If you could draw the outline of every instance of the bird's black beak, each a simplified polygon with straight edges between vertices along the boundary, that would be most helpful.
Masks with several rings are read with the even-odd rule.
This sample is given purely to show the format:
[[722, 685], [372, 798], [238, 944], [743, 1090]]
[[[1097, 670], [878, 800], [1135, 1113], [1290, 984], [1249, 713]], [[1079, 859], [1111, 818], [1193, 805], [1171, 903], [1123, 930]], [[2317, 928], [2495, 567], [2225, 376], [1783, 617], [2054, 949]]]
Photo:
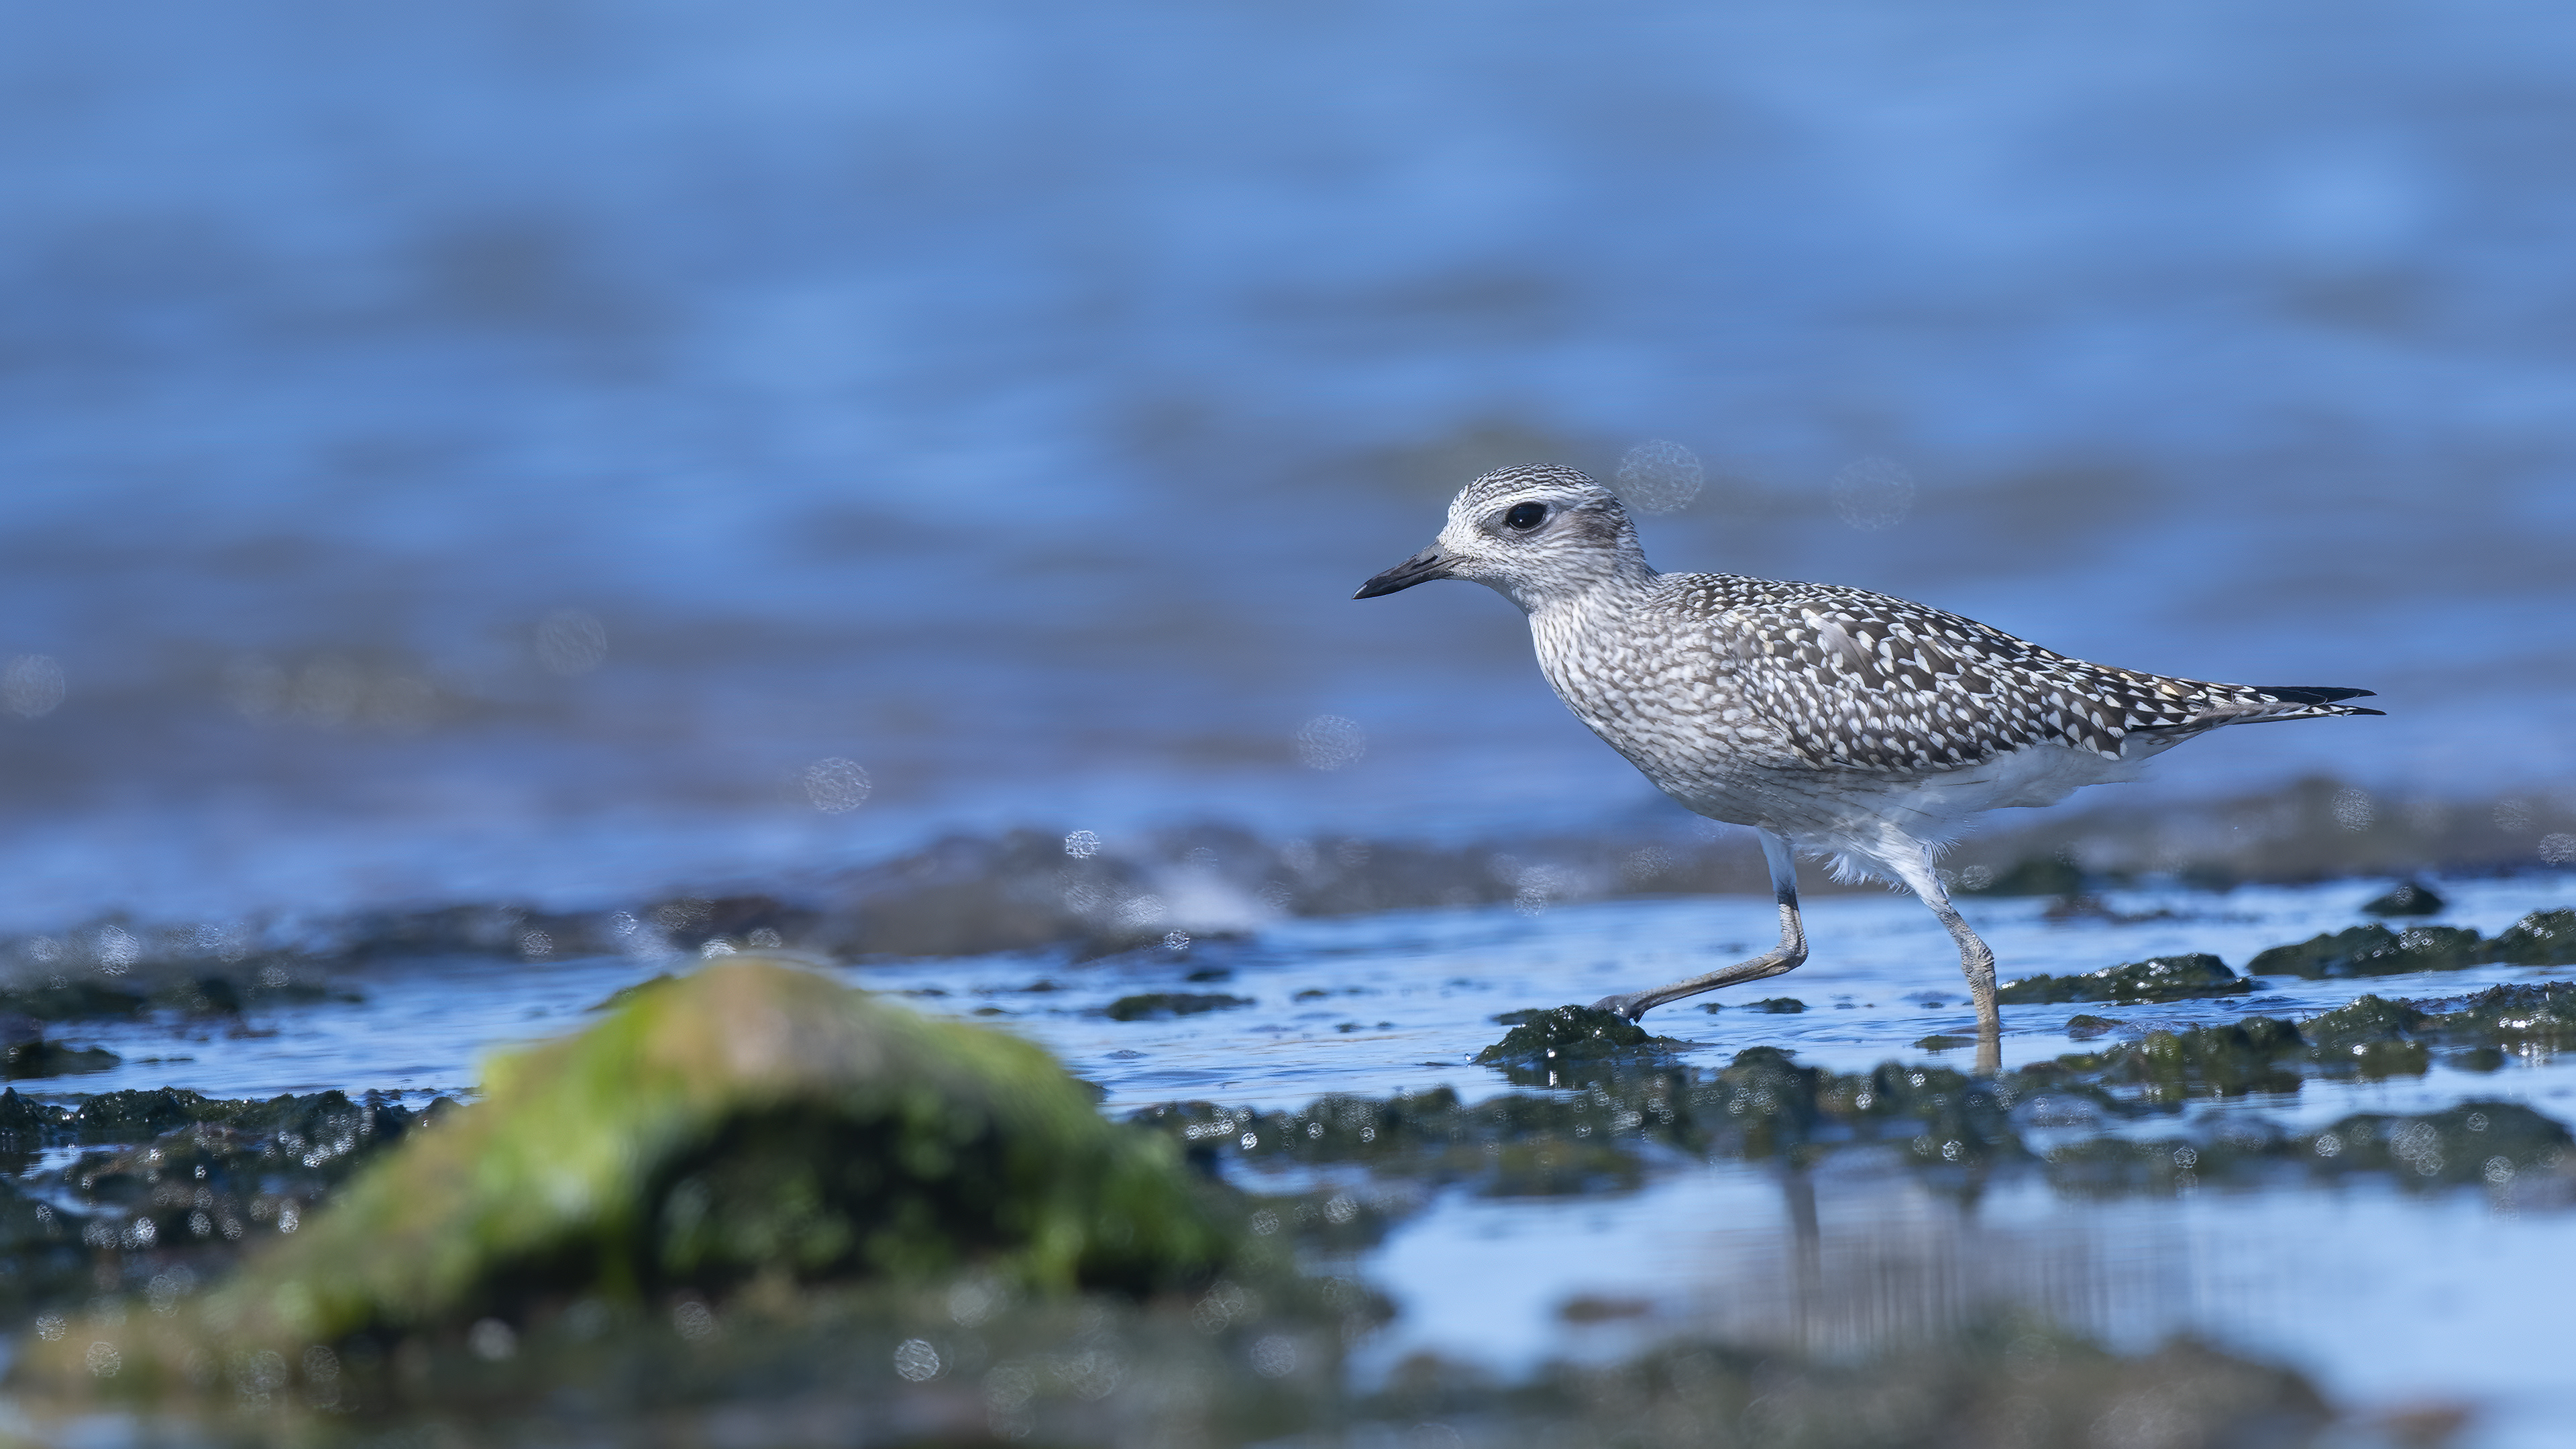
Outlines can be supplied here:
[[1378, 574], [1366, 581], [1354, 595], [1354, 599], [1366, 599], [1393, 593], [1427, 581], [1452, 577], [1448, 570], [1449, 561], [1436, 543], [1394, 567]]

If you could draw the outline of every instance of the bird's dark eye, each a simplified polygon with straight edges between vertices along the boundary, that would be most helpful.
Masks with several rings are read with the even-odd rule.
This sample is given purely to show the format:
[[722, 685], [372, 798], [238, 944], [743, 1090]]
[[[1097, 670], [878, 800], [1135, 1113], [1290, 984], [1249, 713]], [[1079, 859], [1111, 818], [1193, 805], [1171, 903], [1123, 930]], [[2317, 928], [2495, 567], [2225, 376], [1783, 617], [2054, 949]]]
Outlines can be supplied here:
[[1545, 520], [1549, 511], [1545, 504], [1530, 502], [1513, 505], [1504, 515], [1504, 524], [1515, 531], [1527, 531], [1535, 528]]

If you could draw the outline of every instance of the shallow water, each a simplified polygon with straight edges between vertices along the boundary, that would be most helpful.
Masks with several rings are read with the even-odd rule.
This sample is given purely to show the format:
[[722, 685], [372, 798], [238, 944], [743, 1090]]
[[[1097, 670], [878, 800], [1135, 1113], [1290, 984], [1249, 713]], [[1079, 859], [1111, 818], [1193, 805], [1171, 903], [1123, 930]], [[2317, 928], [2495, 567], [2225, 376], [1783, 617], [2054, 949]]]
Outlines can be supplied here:
[[[1499, 1197], [1373, 1180], [1359, 1167], [1328, 1169], [1352, 1193], [1395, 1192], [1414, 1206], [1355, 1266], [1396, 1300], [1401, 1313], [1356, 1364], [1364, 1378], [1423, 1348], [1517, 1373], [1545, 1357], [1610, 1355], [1654, 1336], [1692, 1329], [1834, 1353], [1860, 1351], [2000, 1305], [2026, 1306], [2124, 1348], [2186, 1330], [2309, 1370], [2333, 1398], [2367, 1412], [2439, 1400], [2476, 1409], [2470, 1445], [2544, 1445], [2576, 1409], [2576, 1382], [2556, 1330], [2576, 1292], [2576, 1210], [2547, 1184], [2415, 1192], [2366, 1173], [2325, 1185], [2234, 1178], [2163, 1195], [2070, 1197], [2028, 1170], [1960, 1177], [1907, 1169], [1884, 1150], [1837, 1151], [1804, 1170], [1650, 1149], [1642, 1188], [1554, 1197]], [[1291, 1108], [1328, 1092], [1390, 1095], [1450, 1086], [1471, 1100], [1513, 1089], [1470, 1057], [1502, 1033], [1493, 1016], [1699, 970], [1768, 934], [1773, 911], [1757, 897], [1405, 912], [1280, 924], [1250, 936], [1076, 964], [1046, 953], [832, 967], [843, 979], [1038, 1040], [1105, 1091], [1109, 1113], [1177, 1099]], [[165, 1019], [70, 1035], [129, 1055], [116, 1072], [21, 1085], [54, 1091], [177, 1084], [228, 1097], [335, 1087], [468, 1090], [479, 1053], [574, 1028], [602, 996], [687, 960], [615, 957], [526, 966], [439, 959], [350, 974], [360, 999], [252, 1012], [247, 1033], [180, 1036]], [[1806, 1064], [1852, 1071], [1892, 1059], [1964, 1063], [1912, 1043], [1969, 1024], [1946, 935], [1911, 898], [1859, 895], [1810, 902], [1813, 963], [1785, 977], [1658, 1011], [1647, 1025], [1688, 1042], [1687, 1061], [1718, 1067], [1748, 1045], [1780, 1045]], [[1966, 908], [2013, 975], [2084, 971], [2153, 954], [2206, 949], [2240, 967], [2255, 950], [2351, 924], [2371, 885], [2343, 883], [2229, 893], [2131, 892], [2104, 902], [2123, 917], [2050, 922], [2040, 900], [1977, 901]], [[2493, 1073], [2436, 1063], [2422, 1076], [2302, 1082], [2297, 1091], [2190, 1100], [2171, 1113], [2057, 1129], [2059, 1143], [2102, 1132], [2207, 1142], [2247, 1115], [2307, 1131], [2355, 1112], [2427, 1112], [2470, 1100], [2522, 1102], [2561, 1122], [2576, 1121], [2576, 1060], [2524, 1052]], [[2008, 1068], [2082, 1048], [2064, 1027], [2079, 1012], [2117, 1019], [2121, 1032], [2264, 1015], [2302, 1019], [2360, 996], [2449, 998], [2495, 983], [2569, 977], [2566, 968], [2485, 968], [2335, 982], [2272, 978], [2258, 994], [2147, 1006], [2006, 1007]], [[2566, 877], [2441, 881], [2451, 907], [2433, 921], [2494, 931], [2576, 895]], [[1114, 999], [1149, 992], [1230, 993], [1255, 1004], [1162, 1020], [1115, 1021], [1099, 1014]], [[1744, 1001], [1787, 995], [1806, 1003], [1800, 1015], [1749, 1012]], [[1255, 1189], [1304, 1179], [1236, 1164], [1229, 1171]]]

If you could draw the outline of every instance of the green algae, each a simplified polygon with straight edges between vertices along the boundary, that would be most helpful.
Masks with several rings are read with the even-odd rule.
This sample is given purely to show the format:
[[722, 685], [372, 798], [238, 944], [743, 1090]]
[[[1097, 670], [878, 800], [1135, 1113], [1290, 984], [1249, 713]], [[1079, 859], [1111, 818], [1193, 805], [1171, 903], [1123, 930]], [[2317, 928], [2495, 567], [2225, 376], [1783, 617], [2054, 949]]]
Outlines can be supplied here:
[[1237, 1009], [1257, 1004], [1255, 999], [1219, 993], [1158, 992], [1121, 997], [1102, 1009], [1102, 1014], [1112, 1020], [1125, 1022], [1182, 1016], [1221, 1010]]
[[2070, 976], [2039, 975], [2004, 984], [1996, 992], [1998, 1003], [2028, 1005], [2086, 1001], [2129, 1003], [2167, 1001], [2245, 993], [2254, 990], [2256, 983], [2229, 970], [2217, 956], [2203, 953], [2155, 957]]
[[2461, 969], [2495, 959], [2473, 928], [2416, 925], [2400, 931], [2381, 925], [2365, 925], [2315, 937], [2306, 942], [2270, 948], [2256, 955], [2245, 968], [2249, 976], [2284, 974], [2313, 979], [2384, 975], [2421, 971]]
[[[923, 1282], [971, 1270], [1041, 1296], [1089, 1288], [1137, 1294], [1203, 1284], [1238, 1253], [1239, 1229], [1161, 1138], [1103, 1122], [1090, 1095], [1036, 1046], [963, 1024], [928, 1019], [778, 962], [740, 956], [642, 994], [581, 1035], [492, 1061], [482, 1101], [367, 1168], [293, 1238], [273, 1244], [190, 1314], [90, 1321], [75, 1338], [109, 1344], [123, 1365], [116, 1392], [144, 1396], [200, 1392], [187, 1367], [214, 1345], [279, 1352], [454, 1332], [486, 1316], [505, 1324], [581, 1296], [628, 1306], [683, 1290], [717, 1297], [754, 1280]], [[59, 1391], [90, 1377], [78, 1353], [40, 1342], [18, 1372]]]
[[1808, 1009], [1803, 1001], [1788, 997], [1776, 997], [1744, 1003], [1741, 1008], [1748, 1011], [1772, 1014], [1802, 1014]]

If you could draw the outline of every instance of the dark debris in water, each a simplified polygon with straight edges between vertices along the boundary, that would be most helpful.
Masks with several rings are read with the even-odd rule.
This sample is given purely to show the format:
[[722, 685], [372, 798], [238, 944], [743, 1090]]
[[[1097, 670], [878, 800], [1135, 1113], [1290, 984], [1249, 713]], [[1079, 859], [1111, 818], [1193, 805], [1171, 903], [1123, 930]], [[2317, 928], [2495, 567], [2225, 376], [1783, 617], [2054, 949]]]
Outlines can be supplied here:
[[121, 1064], [122, 1059], [113, 1052], [97, 1048], [78, 1048], [40, 1038], [10, 1045], [0, 1056], [0, 1078], [11, 1080], [39, 1079], [106, 1071]]
[[2447, 908], [2447, 902], [2433, 888], [2419, 881], [2409, 880], [2370, 900], [2360, 908], [2363, 913], [2383, 917], [2410, 917], [2435, 915]]
[[1182, 1016], [1247, 1007], [1257, 1004], [1255, 999], [1220, 993], [1156, 992], [1121, 997], [1102, 1009], [1102, 1014], [1112, 1020], [1125, 1022]]

